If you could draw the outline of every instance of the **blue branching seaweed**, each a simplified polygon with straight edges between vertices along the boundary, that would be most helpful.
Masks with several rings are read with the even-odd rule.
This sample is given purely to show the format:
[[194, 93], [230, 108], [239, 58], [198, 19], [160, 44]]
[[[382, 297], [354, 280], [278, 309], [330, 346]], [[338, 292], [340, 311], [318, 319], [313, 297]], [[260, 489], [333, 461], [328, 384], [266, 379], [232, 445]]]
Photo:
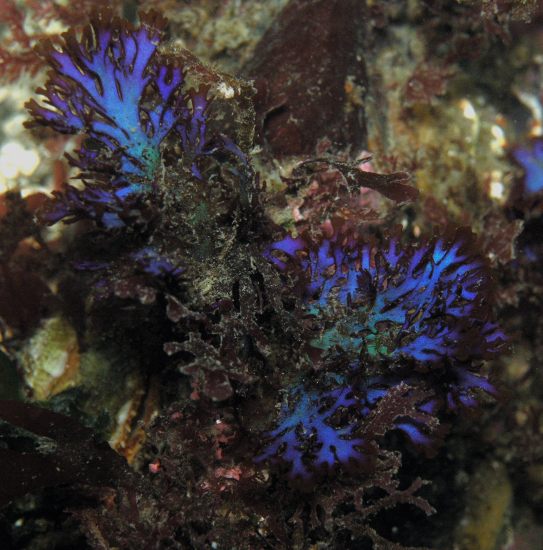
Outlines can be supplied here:
[[43, 215], [47, 223], [54, 223], [64, 218], [72, 219], [91, 218], [108, 228], [123, 227], [122, 219], [126, 204], [151, 191], [160, 163], [160, 146], [171, 132], [176, 132], [190, 161], [193, 177], [201, 177], [195, 159], [205, 153], [206, 134], [207, 87], [182, 93], [184, 78], [183, 69], [156, 51], [163, 38], [166, 20], [154, 12], [141, 15], [139, 28], [135, 28], [106, 12], [97, 12], [79, 38], [73, 29], [64, 35], [65, 45], [60, 49], [47, 42], [43, 48], [44, 56], [53, 68], [46, 86], [37, 91], [45, 97], [43, 106], [31, 99], [27, 106], [34, 119], [29, 125], [45, 125], [65, 134], [84, 134], [89, 138], [70, 161], [81, 169], [86, 182], [84, 191], [69, 185]]
[[[137, 28], [105, 11], [95, 13], [80, 35], [71, 29], [60, 47], [47, 42], [42, 50], [52, 69], [45, 87], [39, 90], [43, 103], [32, 100], [27, 104], [33, 119], [28, 126], [45, 125], [61, 133], [87, 137], [70, 162], [80, 170], [81, 187], [66, 185], [41, 212], [46, 224], [91, 219], [101, 230], [87, 236], [93, 253], [72, 265], [95, 280], [88, 307], [98, 312], [106, 300], [139, 300], [139, 306], [164, 308], [168, 331], [181, 338], [162, 345], [167, 355], [180, 354], [179, 372], [192, 377], [193, 399], [219, 402], [241, 398], [236, 386], [256, 383], [262, 364], [277, 364], [269, 342], [279, 342], [280, 331], [265, 332], [283, 321], [294, 321], [289, 329], [296, 337], [300, 353], [320, 363], [303, 380], [285, 388], [283, 373], [273, 372], [270, 385], [286, 393], [277, 419], [263, 435], [255, 462], [282, 466], [291, 482], [303, 486], [329, 473], [359, 470], [371, 474], [388, 462], [387, 479], [400, 469], [400, 453], [385, 448], [400, 441], [389, 432], [401, 433], [408, 445], [428, 454], [434, 452], [443, 435], [438, 416], [477, 406], [481, 392], [495, 396], [495, 387], [480, 372], [480, 361], [499, 352], [506, 338], [492, 318], [487, 264], [476, 251], [473, 233], [464, 229], [408, 246], [398, 231], [380, 241], [361, 238], [352, 221], [332, 222], [327, 233], [315, 240], [310, 226], [296, 238], [289, 236], [268, 246], [264, 254], [288, 280], [285, 290], [301, 298], [292, 310], [285, 306], [275, 319], [268, 297], [276, 288], [263, 276], [271, 271], [262, 259], [254, 257], [261, 228], [270, 226], [260, 199], [260, 186], [249, 157], [231, 139], [214, 129], [213, 139], [208, 136], [210, 80], [186, 91], [184, 64], [159, 51], [167, 21], [153, 11], [142, 15]], [[417, 191], [406, 184], [408, 176], [402, 172], [386, 176], [362, 172], [353, 165], [316, 159], [341, 173], [348, 193], [367, 186], [398, 202], [416, 198]], [[543, 188], [543, 142], [535, 142], [532, 151], [516, 150], [515, 157], [525, 167], [527, 192], [533, 193]], [[215, 197], [206, 196], [210, 162], [202, 160], [209, 156], [222, 165]], [[202, 261], [215, 255], [227, 264], [237, 253], [243, 257], [212, 276]], [[190, 289], [191, 274], [203, 272], [206, 292]], [[219, 250], [223, 236], [232, 232], [236, 228], [232, 249]], [[173, 175], [161, 178], [175, 156]], [[213, 199], [225, 204], [212, 215]], [[200, 242], [201, 226], [213, 226]], [[204, 306], [209, 296], [217, 296], [212, 307]], [[190, 209], [204, 212], [191, 220]], [[218, 237], [218, 246], [207, 245]], [[180, 236], [186, 227], [189, 237]]]
[[155, 278], [166, 278], [179, 279], [183, 272], [183, 268], [175, 264], [168, 258], [158, 253], [153, 247], [147, 246], [131, 254], [130, 258], [137, 263], [138, 268], [146, 274]]
[[332, 375], [338, 384], [335, 388], [324, 390], [309, 389], [302, 384], [293, 387], [281, 409], [276, 427], [264, 435], [265, 444], [261, 453], [256, 457], [255, 462], [260, 463], [265, 461], [288, 466], [288, 478], [293, 482], [302, 486], [318, 476], [339, 470], [367, 470], [371, 468], [378, 453], [380, 439], [390, 430], [400, 430], [416, 448], [424, 448], [430, 454], [439, 440], [438, 419], [434, 416], [435, 408], [427, 393], [408, 386], [402, 382], [391, 385], [378, 378], [370, 379], [361, 387], [348, 384], [342, 376]]
[[456, 411], [460, 408], [475, 408], [479, 403], [478, 395], [483, 392], [492, 397], [496, 397], [498, 393], [493, 384], [485, 377], [472, 371], [466, 367], [457, 365], [450, 372], [451, 378], [446, 385], [446, 408], [451, 411]]
[[303, 283], [303, 298], [308, 315], [322, 320], [320, 332], [311, 342], [314, 347], [324, 350], [338, 350], [353, 355], [363, 352], [373, 358], [398, 359], [405, 356], [424, 363], [436, 363], [445, 358], [455, 359], [469, 353], [471, 358], [487, 357], [498, 351], [506, 337], [490, 319], [487, 298], [489, 279], [483, 259], [472, 251], [473, 237], [469, 231], [458, 231], [450, 237], [442, 237], [416, 247], [402, 247], [397, 236], [392, 236], [383, 247], [358, 242], [352, 235], [338, 233], [315, 244], [301, 237], [294, 239], [289, 236], [271, 246], [265, 254], [281, 271], [291, 269]]
[[[358, 400], [353, 394], [352, 388], [345, 386], [322, 392], [313, 390], [308, 391], [301, 385], [293, 388], [281, 410], [280, 417], [277, 427], [266, 435], [270, 442], [256, 459], [257, 463], [265, 460], [280, 461], [290, 464], [291, 468], [288, 475], [292, 479], [308, 480], [318, 470], [331, 470], [340, 465], [347, 467], [351, 463], [360, 465], [369, 460], [363, 449], [365, 441], [356, 435], [358, 425], [357, 418], [359, 410]], [[355, 411], [355, 416], [349, 417], [348, 410]]]
[[[339, 360], [348, 361], [357, 382], [355, 387], [344, 382], [332, 391], [306, 391], [298, 385], [282, 409], [277, 427], [267, 434], [269, 442], [257, 460], [291, 464], [290, 477], [308, 479], [317, 472], [337, 465], [369, 463], [386, 431], [397, 430], [404, 434], [413, 446], [431, 456], [444, 433], [439, 427], [438, 414], [478, 406], [482, 392], [495, 397], [496, 389], [478, 370], [474, 360], [492, 356], [504, 345], [505, 335], [491, 319], [489, 297], [490, 281], [484, 260], [475, 252], [473, 235], [464, 229], [411, 247], [402, 245], [399, 233], [394, 234], [380, 247], [374, 241], [364, 242], [348, 228], [314, 241], [305, 235], [295, 238], [288, 236], [268, 248], [264, 254], [281, 271], [289, 275], [291, 290], [299, 292], [312, 332], [311, 347], [324, 351], [333, 366]], [[349, 409], [351, 422], [339, 430], [330, 427], [329, 419], [341, 404]], [[363, 357], [371, 364], [380, 365], [375, 374], [363, 366]], [[322, 400], [331, 399], [334, 404], [330, 409], [322, 408]], [[350, 399], [345, 402], [339, 400], [344, 394]]]

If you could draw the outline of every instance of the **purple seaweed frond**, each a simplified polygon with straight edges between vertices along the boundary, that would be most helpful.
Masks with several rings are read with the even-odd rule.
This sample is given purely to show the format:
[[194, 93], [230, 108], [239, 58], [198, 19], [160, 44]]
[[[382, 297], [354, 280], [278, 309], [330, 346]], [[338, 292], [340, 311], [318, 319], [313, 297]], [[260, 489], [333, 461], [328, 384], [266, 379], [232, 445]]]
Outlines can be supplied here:
[[[160, 144], [177, 123], [179, 115], [175, 108], [175, 96], [184, 80], [181, 68], [156, 61], [156, 50], [162, 39], [165, 20], [153, 13], [142, 15], [139, 28], [134, 28], [107, 12], [97, 12], [79, 38], [73, 29], [64, 34], [65, 45], [59, 50], [50, 43], [45, 46], [45, 56], [54, 69], [44, 89], [37, 90], [45, 97], [44, 106], [33, 100], [27, 105], [36, 122], [49, 126], [62, 133], [85, 133], [101, 148], [119, 157], [120, 171], [137, 189], [152, 178], [158, 166]], [[94, 162], [84, 148], [80, 153], [85, 167]], [[146, 88], [151, 85], [154, 89], [156, 98], [146, 96]]]
[[73, 29], [63, 35], [64, 44], [59, 48], [47, 41], [42, 47], [44, 56], [52, 68], [48, 82], [37, 92], [44, 97], [42, 104], [32, 99], [26, 106], [34, 119], [27, 126], [44, 125], [64, 134], [84, 134], [88, 138], [70, 161], [81, 170], [85, 185], [82, 190], [69, 185], [64, 193], [56, 193], [54, 202], [46, 208], [41, 218], [50, 225], [61, 219], [71, 221], [89, 217], [108, 229], [125, 226], [126, 213], [144, 196], [153, 190], [157, 172], [161, 165], [161, 144], [173, 132], [180, 141], [194, 176], [201, 177], [195, 160], [206, 153], [207, 86], [182, 93], [184, 73], [174, 60], [159, 54], [158, 48], [163, 39], [166, 20], [154, 12], [141, 14], [139, 27], [135, 27], [103, 10], [94, 14], [79, 37]]
[[107, 187], [94, 182], [86, 183], [83, 190], [67, 184], [62, 192], [53, 191], [54, 199], [46, 204], [39, 214], [40, 220], [48, 225], [52, 225], [63, 219], [66, 224], [85, 218], [95, 220], [99, 225], [109, 229], [117, 229], [125, 226], [125, 220], [133, 213], [130, 209], [131, 202], [121, 198], [115, 191], [115, 187], [108, 185]]
[[481, 392], [493, 397], [497, 397], [498, 393], [494, 385], [484, 376], [471, 370], [468, 366], [457, 365], [448, 372], [448, 376], [445, 384], [446, 392], [446, 407], [450, 412], [455, 412], [463, 408], [470, 409], [479, 406]]
[[312, 478], [315, 473], [332, 470], [340, 466], [347, 467], [367, 464], [370, 458], [364, 451], [365, 441], [357, 435], [361, 410], [358, 399], [350, 386], [342, 385], [327, 391], [308, 390], [300, 385], [295, 387], [289, 392], [281, 410], [277, 427], [264, 435], [267, 442], [261, 454], [254, 459], [256, 463], [268, 461], [290, 465], [288, 476], [291, 480], [306, 481]]
[[139, 270], [155, 279], [169, 279], [176, 280], [180, 278], [184, 270], [182, 267], [175, 263], [165, 256], [160, 254], [157, 250], [150, 246], [147, 246], [131, 254], [130, 257], [135, 263]]
[[514, 158], [522, 167], [525, 173], [524, 182], [524, 190], [525, 194], [530, 195], [537, 193], [543, 190], [543, 139], [540, 138], [533, 141], [530, 146], [515, 148], [512, 152]]
[[188, 163], [190, 167], [192, 175], [198, 179], [203, 179], [196, 162], [197, 158], [207, 154], [206, 148], [208, 144], [206, 133], [207, 111], [209, 104], [207, 96], [209, 88], [203, 85], [197, 90], [190, 90], [187, 96], [187, 100], [183, 108], [181, 120], [176, 129], [180, 137], [184, 156], [188, 158]]
[[72, 262], [72, 267], [79, 272], [85, 272], [92, 276], [91, 293], [93, 300], [99, 301], [116, 296], [123, 299], [137, 299], [142, 303], [147, 305], [154, 303], [159, 293], [163, 295], [173, 288], [178, 288], [181, 283], [184, 269], [172, 255], [163, 254], [152, 246], [146, 246], [133, 251], [120, 255], [109, 261], [94, 259], [82, 259]]
[[468, 355], [473, 359], [492, 355], [500, 349], [506, 339], [503, 333], [491, 320], [488, 303], [490, 280], [485, 262], [474, 250], [474, 236], [468, 230], [459, 230], [453, 234], [414, 246], [402, 246], [399, 236], [392, 236], [382, 245], [361, 242], [351, 234], [338, 232], [315, 243], [304, 237], [293, 238], [289, 236], [269, 247], [265, 254], [280, 270], [293, 272], [302, 283], [303, 298], [308, 315], [323, 321], [318, 333], [311, 343], [316, 348], [328, 351], [337, 349], [355, 356], [361, 352], [373, 358], [390, 359], [409, 357], [420, 362], [438, 362], [445, 358], [454, 359]]
[[370, 377], [362, 384], [350, 384], [340, 375], [329, 375], [335, 378], [336, 387], [324, 390], [310, 389], [301, 384], [291, 389], [281, 409], [276, 427], [264, 435], [265, 444], [262, 451], [255, 459], [256, 463], [268, 462], [287, 467], [289, 480], [302, 484], [314, 480], [315, 476], [337, 470], [371, 470], [378, 452], [380, 442], [386, 433], [396, 430], [402, 432], [415, 447], [431, 455], [440, 441], [439, 421], [435, 415], [437, 408], [430, 392], [411, 387], [402, 382], [394, 382], [381, 377]]
[[[458, 413], [465, 409], [474, 409], [480, 405], [485, 395], [491, 398], [498, 398], [498, 391], [492, 382], [480, 370], [481, 365], [458, 364], [437, 367], [428, 372], [419, 372], [410, 368], [401, 369], [388, 374], [368, 376], [364, 381], [366, 406], [365, 414], [371, 410], [379, 400], [385, 396], [390, 389], [402, 383], [406, 384], [412, 388], [425, 388], [430, 393], [427, 399], [418, 405], [418, 411], [434, 416], [444, 413]], [[417, 440], [413, 437], [413, 425], [416, 429], [418, 424], [411, 419], [406, 424], [411, 426], [408, 430], [406, 425], [399, 426], [415, 445], [425, 447], [428, 451], [434, 442], [423, 434], [421, 438]]]
[[362, 394], [361, 404], [364, 416], [375, 410], [382, 399], [388, 398], [389, 394], [403, 393], [406, 402], [412, 407], [408, 410], [397, 414], [395, 418], [389, 419], [388, 430], [398, 429], [410, 442], [413, 446], [429, 455], [433, 454], [440, 441], [441, 434], [437, 427], [437, 414], [439, 410], [439, 403], [432, 392], [424, 393], [417, 389], [417, 380], [412, 376], [407, 376], [403, 378], [395, 376], [369, 376], [364, 382], [364, 390]]
[[[379, 397], [374, 404], [367, 400], [372, 405], [371, 413], [366, 416], [361, 432], [363, 438], [379, 441], [389, 432], [393, 430], [400, 431], [414, 447], [429, 456], [433, 456], [442, 440], [444, 431], [436, 414], [438, 410], [437, 403], [431, 390], [426, 390], [402, 381], [398, 383], [388, 381], [382, 385]], [[367, 395], [372, 395], [369, 388]], [[378, 386], [377, 381], [371, 383]]]

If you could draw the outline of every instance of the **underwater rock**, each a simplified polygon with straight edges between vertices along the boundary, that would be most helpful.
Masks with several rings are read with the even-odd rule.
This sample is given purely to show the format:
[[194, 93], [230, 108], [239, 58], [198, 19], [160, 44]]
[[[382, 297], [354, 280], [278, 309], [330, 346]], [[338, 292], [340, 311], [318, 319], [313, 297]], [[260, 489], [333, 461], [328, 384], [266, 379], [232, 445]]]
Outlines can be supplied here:
[[77, 335], [74, 329], [68, 321], [61, 317], [53, 317], [44, 321], [33, 336], [28, 340], [27, 344], [19, 355], [19, 363], [24, 373], [25, 382], [30, 388], [34, 399], [41, 400], [47, 399], [74, 385], [78, 377], [80, 359]]
[[512, 501], [512, 486], [505, 467], [499, 463], [483, 463], [473, 475], [472, 482], [467, 498], [467, 509], [457, 531], [455, 548], [462, 550], [492, 550], [498, 547], [498, 542], [500, 535], [507, 525], [507, 518]]

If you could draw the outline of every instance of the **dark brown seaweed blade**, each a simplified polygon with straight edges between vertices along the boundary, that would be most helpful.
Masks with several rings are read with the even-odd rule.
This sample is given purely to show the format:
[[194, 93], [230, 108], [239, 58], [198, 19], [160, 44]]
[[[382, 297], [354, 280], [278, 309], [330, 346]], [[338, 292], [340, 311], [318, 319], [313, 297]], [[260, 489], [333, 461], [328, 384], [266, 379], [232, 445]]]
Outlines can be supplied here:
[[124, 480], [128, 481], [130, 475], [125, 460], [115, 453], [106, 442], [99, 441], [93, 432], [72, 418], [30, 404], [12, 400], [0, 400], [0, 420], [8, 424], [3, 426], [0, 432], [0, 444], [5, 448], [0, 448], [0, 469], [2, 473], [0, 487], [0, 506], [4, 506], [15, 498], [50, 487], [80, 483], [98, 486], [113, 486]]
[[[366, 137], [363, 97], [367, 84], [363, 58], [365, 27], [365, 14], [364, 3], [357, 0], [320, 0], [312, 2], [292, 0], [284, 9], [258, 44], [253, 57], [244, 69], [244, 74], [255, 80], [257, 91], [256, 106], [257, 116], [260, 120], [263, 140], [275, 155], [314, 154], [318, 144], [328, 140], [334, 149], [363, 149]], [[350, 89], [360, 91], [359, 101], [351, 101]]]

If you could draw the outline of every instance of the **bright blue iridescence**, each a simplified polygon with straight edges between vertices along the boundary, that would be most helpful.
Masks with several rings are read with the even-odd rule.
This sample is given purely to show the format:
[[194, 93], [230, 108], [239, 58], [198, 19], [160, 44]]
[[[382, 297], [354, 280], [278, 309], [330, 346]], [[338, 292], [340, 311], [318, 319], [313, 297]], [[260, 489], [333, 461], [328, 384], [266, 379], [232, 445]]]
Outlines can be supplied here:
[[[175, 264], [169, 259], [159, 253], [152, 247], [145, 247], [130, 254], [124, 261], [125, 265], [128, 260], [135, 263], [139, 271], [151, 276], [156, 280], [165, 279], [179, 279], [184, 271], [183, 268]], [[83, 261], [79, 261], [72, 264], [76, 269], [82, 271], [102, 271], [107, 269], [112, 265], [111, 262]]]
[[[333, 326], [324, 329], [312, 342], [313, 346], [327, 351], [337, 347], [343, 351], [355, 355], [362, 349], [372, 357], [396, 358], [402, 355], [424, 362], [438, 361], [459, 352], [463, 333], [480, 299], [479, 293], [485, 281], [481, 260], [462, 252], [463, 241], [447, 244], [441, 239], [432, 244], [401, 250], [396, 239], [391, 239], [385, 249], [374, 253], [369, 245], [354, 246], [352, 242], [342, 242], [340, 246], [334, 239], [325, 239], [318, 249], [307, 248], [303, 240], [288, 237], [272, 246], [266, 255], [282, 270], [287, 264], [271, 252], [280, 250], [298, 263], [301, 271], [311, 274], [306, 289], [306, 305], [308, 313], [316, 317], [331, 320]], [[504, 336], [493, 323], [480, 323], [479, 331], [484, 340], [486, 348], [492, 348], [503, 342]], [[297, 253], [303, 249], [307, 255], [301, 258]]]
[[[388, 392], [394, 386], [401, 383], [401, 380], [379, 376], [371, 376], [365, 382], [366, 387], [362, 395], [360, 402], [364, 416], [370, 413], [376, 405]], [[394, 421], [394, 426], [399, 430], [410, 440], [413, 445], [420, 447], [431, 447], [434, 442], [424, 431], [423, 424], [410, 418], [401, 418]], [[427, 415], [433, 416], [437, 413], [438, 405], [437, 400], [430, 400], [417, 407], [418, 411]], [[408, 384], [410, 380], [402, 380]]]
[[[401, 248], [398, 239], [392, 237], [380, 251], [370, 245], [359, 244], [347, 234], [325, 239], [317, 246], [310, 245], [301, 237], [288, 237], [270, 246], [263, 255], [283, 271], [288, 270], [302, 285], [306, 312], [320, 324], [320, 333], [310, 342], [314, 347], [341, 354], [350, 360], [355, 373], [360, 370], [360, 353], [364, 352], [372, 358], [394, 359], [407, 356], [421, 362], [434, 363], [425, 375], [409, 368], [363, 377], [354, 390], [338, 375], [335, 389], [318, 393], [296, 385], [283, 406], [277, 427], [266, 434], [267, 444], [256, 460], [290, 464], [290, 478], [306, 480], [320, 470], [328, 470], [335, 465], [368, 462], [372, 438], [364, 430], [366, 421], [394, 407], [396, 390], [390, 401], [379, 404], [398, 385], [407, 384], [405, 399], [417, 399], [416, 388], [423, 387], [426, 397], [419, 403], [411, 403], [409, 408], [398, 410], [397, 417], [389, 419], [388, 429], [393, 428], [403, 433], [413, 445], [431, 451], [439, 437], [436, 416], [444, 407], [453, 412], [462, 407], [475, 407], [481, 391], [494, 396], [497, 392], [488, 380], [460, 362], [464, 351], [472, 359], [498, 349], [506, 338], [496, 325], [489, 321], [484, 307], [486, 276], [482, 259], [469, 252], [469, 235], [458, 232], [453, 240], [439, 239], [417, 247]], [[342, 406], [348, 410], [347, 423], [335, 428], [329, 421]]]
[[[296, 258], [296, 252], [306, 249], [306, 245], [304, 240], [300, 238], [295, 239], [290, 236], [288, 236], [281, 240], [273, 244], [264, 252], [264, 256], [282, 270], [286, 268], [287, 264], [279, 259], [279, 258], [273, 255], [273, 251], [280, 251], [285, 253], [292, 258]], [[303, 261], [302, 266], [304, 270], [307, 266], [307, 262]]]
[[289, 394], [287, 403], [283, 404], [277, 428], [267, 433], [266, 438], [270, 440], [262, 453], [255, 458], [256, 463], [269, 459], [273, 462], [282, 461], [291, 465], [289, 477], [305, 480], [310, 478], [316, 470], [324, 470], [331, 469], [339, 464], [347, 465], [351, 461], [362, 463], [367, 459], [359, 449], [365, 442], [356, 436], [356, 423], [332, 427], [330, 420], [338, 411], [358, 406], [359, 402], [352, 394], [351, 388], [342, 386], [327, 392], [306, 391], [302, 386], [297, 386]]
[[111, 180], [105, 188], [102, 180], [96, 183], [85, 181], [85, 188], [81, 191], [74, 188], [60, 196], [44, 217], [51, 224], [68, 217], [93, 219], [108, 229], [123, 228], [126, 222], [122, 214], [126, 206], [135, 202], [140, 196], [153, 190], [153, 183], [160, 164], [160, 145], [171, 132], [176, 133], [193, 176], [202, 179], [197, 161], [201, 156], [211, 154], [207, 150], [206, 129], [208, 100], [206, 87], [181, 94], [184, 76], [181, 68], [158, 56], [157, 51], [163, 32], [144, 20], [139, 29], [132, 29], [113, 18], [109, 21], [94, 21], [79, 40], [70, 33], [62, 50], [50, 49], [49, 57], [55, 70], [42, 93], [46, 98], [44, 106], [32, 101], [29, 108], [38, 122], [48, 125], [63, 133], [85, 133], [89, 138], [79, 151], [76, 163], [84, 174], [110, 174]]
[[539, 139], [533, 143], [531, 148], [526, 149], [520, 148], [513, 150], [513, 155], [517, 162], [524, 168], [525, 174], [524, 186], [526, 194], [533, 194], [543, 190], [543, 140]]
[[189, 94], [192, 110], [186, 105], [183, 110], [183, 123], [177, 127], [177, 131], [181, 139], [182, 147], [185, 155], [192, 159], [191, 166], [191, 172], [194, 177], [198, 179], [202, 179], [202, 175], [197, 165], [194, 161], [197, 157], [206, 154], [206, 129], [207, 117], [206, 113], [209, 103], [206, 96], [206, 91], [203, 87], [197, 92], [193, 90]]
[[145, 189], [144, 180], [150, 180], [158, 167], [159, 159], [159, 145], [174, 126], [178, 118], [168, 101], [183, 82], [182, 69], [160, 66], [154, 82], [160, 97], [156, 107], [149, 110], [144, 124], [141, 116], [140, 105], [146, 88], [152, 78], [148, 71], [149, 64], [159, 44], [157, 32], [144, 25], [136, 31], [132, 32], [122, 29], [118, 34], [112, 29], [98, 28], [96, 38], [96, 45], [88, 57], [82, 44], [72, 44], [72, 50], [55, 51], [50, 55], [57, 64], [54, 83], [64, 89], [63, 81], [68, 77], [71, 85], [77, 83], [76, 93], [68, 96], [61, 95], [52, 91], [48, 97], [55, 110], [42, 109], [39, 114], [52, 124], [63, 128], [67, 126], [79, 131], [83, 130], [113, 152], [120, 152], [120, 169], [124, 176], [136, 180], [131, 185], [116, 191], [119, 198]]
[[452, 411], [458, 410], [461, 407], [471, 408], [478, 405], [477, 393], [483, 391], [490, 395], [495, 397], [497, 394], [496, 388], [491, 384], [487, 378], [478, 375], [471, 372], [466, 368], [460, 367], [455, 367], [454, 372], [455, 376], [455, 380], [449, 384], [449, 389], [446, 396], [447, 402], [447, 408]]
[[[336, 375], [334, 380], [340, 384], [336, 389], [324, 391], [306, 390], [303, 385], [295, 386], [288, 395], [287, 401], [282, 405], [277, 427], [263, 436], [267, 442], [262, 452], [255, 458], [255, 462], [269, 461], [273, 463], [285, 463], [290, 465], [289, 478], [307, 481], [316, 473], [329, 471], [337, 466], [365, 465], [369, 459], [364, 449], [365, 443], [364, 439], [357, 435], [361, 423], [374, 409], [379, 402], [397, 382], [380, 377], [371, 377], [366, 380], [365, 386], [355, 393], [352, 386], [346, 385], [344, 378]], [[418, 420], [407, 418], [394, 419], [394, 428], [401, 431], [414, 445], [421, 447], [431, 447], [434, 442], [430, 436], [425, 433], [424, 420], [436, 414], [437, 401], [433, 400], [422, 404], [418, 409], [423, 416]], [[347, 420], [338, 423], [330, 422], [333, 416], [345, 411]]]

